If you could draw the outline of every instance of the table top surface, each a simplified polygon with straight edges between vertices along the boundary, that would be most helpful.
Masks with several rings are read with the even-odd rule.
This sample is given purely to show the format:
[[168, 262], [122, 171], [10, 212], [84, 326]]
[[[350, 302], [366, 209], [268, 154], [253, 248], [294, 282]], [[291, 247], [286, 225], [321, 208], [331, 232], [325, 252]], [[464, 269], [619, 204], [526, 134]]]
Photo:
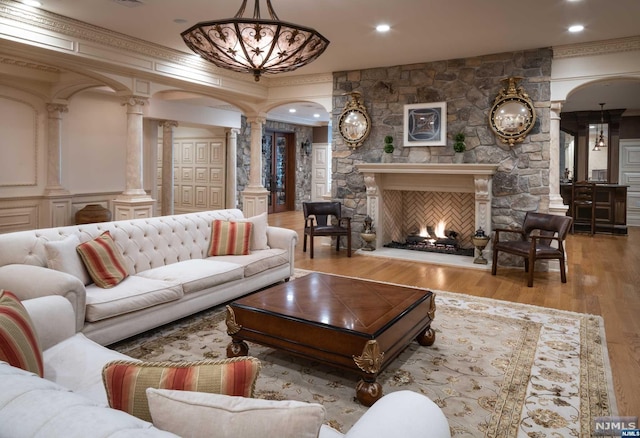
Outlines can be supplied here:
[[431, 297], [432, 292], [427, 290], [314, 272], [285, 283], [280, 284], [234, 301], [230, 306], [250, 311], [265, 313], [306, 323], [319, 324], [337, 329], [368, 334], [375, 334], [393, 323]]

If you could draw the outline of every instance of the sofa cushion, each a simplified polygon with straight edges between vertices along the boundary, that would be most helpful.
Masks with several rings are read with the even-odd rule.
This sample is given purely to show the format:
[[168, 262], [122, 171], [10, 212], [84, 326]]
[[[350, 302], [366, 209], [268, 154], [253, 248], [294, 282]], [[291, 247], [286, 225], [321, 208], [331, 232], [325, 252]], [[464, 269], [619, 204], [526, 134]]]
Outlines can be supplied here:
[[89, 274], [96, 285], [102, 288], [110, 288], [120, 283], [128, 274], [122, 253], [113, 240], [109, 231], [106, 231], [94, 239], [83, 243], [76, 248], [82, 259]]
[[269, 249], [267, 233], [268, 223], [268, 217], [266, 212], [259, 215], [253, 216], [249, 218], [239, 219], [234, 219], [235, 222], [251, 222], [252, 226], [250, 246], [250, 250], [252, 251]]
[[112, 349], [101, 346], [80, 333], [74, 335], [57, 344], [43, 352], [44, 364], [44, 378], [52, 381], [81, 395], [107, 406], [108, 402], [102, 378], [102, 369], [107, 363], [117, 360], [133, 360], [129, 357]]
[[212, 436], [211, 430], [216, 430], [216, 436], [251, 438], [273, 437], [286, 438], [317, 438], [325, 416], [325, 408], [320, 404], [286, 400], [282, 401], [257, 399], [184, 391], [147, 389], [149, 406], [154, 425], [159, 428], [179, 435], [195, 438], [208, 438]]
[[133, 275], [129, 277], [124, 281], [108, 290], [102, 289], [93, 284], [86, 286], [86, 321], [94, 322], [115, 316], [139, 310], [179, 299], [183, 296], [183, 290], [179, 282], [162, 281]]
[[193, 362], [153, 362], [119, 361], [108, 363], [103, 370], [103, 379], [109, 403], [112, 408], [122, 410], [146, 421], [151, 421], [146, 392], [146, 388], [170, 389], [225, 394], [252, 397], [260, 366], [259, 360], [252, 357], [239, 357], [231, 359], [216, 361], [209, 360]]
[[253, 225], [250, 221], [243, 223], [237, 222], [214, 220], [211, 226], [211, 241], [208, 253], [208, 256], [233, 255], [248, 255], [250, 252], [251, 233]]
[[232, 262], [244, 266], [244, 277], [250, 277], [272, 268], [289, 263], [288, 254], [286, 250], [274, 248], [266, 250], [254, 251], [249, 255], [245, 256], [218, 256], [213, 260], [218, 261]]
[[81, 280], [84, 285], [90, 284], [92, 280], [76, 248], [80, 243], [79, 238], [75, 235], [70, 235], [61, 240], [49, 241], [45, 242], [45, 250], [47, 258], [47, 267], [52, 269], [70, 274]]
[[10, 292], [0, 289], [0, 360], [7, 362], [11, 365], [37, 374], [43, 376], [43, 363], [42, 354], [38, 338], [29, 314], [16, 296]]
[[151, 423], [143, 421], [120, 411], [110, 409], [50, 381], [41, 378], [32, 373], [11, 366], [0, 361], [0, 436], [15, 438], [44, 438], [55, 437], [76, 438], [97, 437], [130, 438], [163, 437], [167, 438], [176, 436], [153, 427]]
[[244, 268], [236, 263], [225, 262], [210, 258], [211, 259], [196, 259], [188, 260], [140, 272], [137, 276], [159, 280], [175, 282], [181, 283], [184, 293], [188, 293], [203, 290], [218, 285], [243, 278], [244, 272]]

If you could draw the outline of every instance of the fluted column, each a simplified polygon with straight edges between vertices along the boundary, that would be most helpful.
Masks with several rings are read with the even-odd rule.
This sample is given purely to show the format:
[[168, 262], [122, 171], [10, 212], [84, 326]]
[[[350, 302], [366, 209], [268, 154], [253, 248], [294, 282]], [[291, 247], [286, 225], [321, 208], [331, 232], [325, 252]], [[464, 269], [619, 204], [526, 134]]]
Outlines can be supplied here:
[[226, 193], [225, 197], [226, 203], [226, 208], [237, 208], [237, 138], [240, 131], [237, 129], [228, 129], [226, 138], [227, 142], [226, 152]]
[[563, 202], [560, 192], [560, 117], [562, 106], [562, 102], [551, 102], [550, 111], [550, 147], [549, 170], [549, 213], [565, 216], [568, 207]]
[[143, 187], [143, 162], [144, 158], [143, 139], [143, 106], [148, 103], [148, 99], [136, 96], [130, 96], [122, 105], [126, 107], [127, 113], [126, 167], [126, 174], [125, 191], [114, 200], [115, 220], [131, 219], [149, 217], [153, 216], [153, 205], [155, 201], [146, 193]]
[[251, 126], [250, 174], [249, 175], [249, 183], [247, 187], [243, 192], [243, 212], [246, 217], [254, 216], [268, 211], [268, 199], [269, 193], [262, 184], [262, 128], [267, 119], [263, 117], [253, 117], [246, 119]]
[[176, 121], [162, 121], [159, 123], [163, 130], [162, 166], [162, 194], [161, 215], [170, 215], [174, 213], [174, 174], [173, 141], [173, 129], [179, 125]]
[[47, 170], [47, 185], [45, 189], [45, 195], [67, 195], [70, 193], [61, 185], [62, 137], [62, 114], [68, 112], [68, 106], [65, 104], [47, 104], [48, 117]]

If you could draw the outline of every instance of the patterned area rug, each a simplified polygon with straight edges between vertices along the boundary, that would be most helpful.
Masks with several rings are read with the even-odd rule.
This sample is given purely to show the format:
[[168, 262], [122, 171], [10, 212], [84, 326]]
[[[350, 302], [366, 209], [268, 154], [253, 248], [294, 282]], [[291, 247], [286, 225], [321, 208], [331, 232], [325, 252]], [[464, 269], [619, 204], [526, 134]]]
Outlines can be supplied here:
[[[385, 393], [407, 389], [425, 394], [443, 409], [454, 437], [590, 437], [593, 427], [594, 417], [617, 415], [602, 317], [566, 312], [435, 290], [437, 310], [432, 327], [436, 332], [436, 343], [429, 348], [413, 343], [377, 377]], [[262, 360], [262, 368], [256, 387], [256, 397], [267, 399], [289, 399], [321, 403], [327, 409], [327, 423], [345, 433], [367, 409], [354, 400], [357, 375], [249, 343], [249, 354]], [[224, 306], [198, 314], [111, 347], [138, 359], [175, 361], [224, 358], [230, 338], [226, 333]]]

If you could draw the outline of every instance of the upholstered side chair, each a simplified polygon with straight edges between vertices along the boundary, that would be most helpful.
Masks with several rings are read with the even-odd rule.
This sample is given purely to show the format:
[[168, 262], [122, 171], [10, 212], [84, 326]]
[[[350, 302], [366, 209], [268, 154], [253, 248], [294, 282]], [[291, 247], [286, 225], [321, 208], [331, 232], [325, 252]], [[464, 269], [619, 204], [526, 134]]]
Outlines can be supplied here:
[[[498, 253], [503, 252], [524, 258], [525, 270], [528, 274], [528, 287], [533, 287], [535, 264], [536, 260], [546, 260], [555, 259], [559, 260], [561, 279], [562, 283], [566, 283], [565, 255], [564, 242], [573, 222], [572, 217], [532, 212], [527, 212], [522, 227], [518, 229], [508, 229], [500, 228], [494, 229], [492, 275], [497, 275]], [[516, 240], [505, 240], [505, 233], [517, 234]]]
[[307, 237], [310, 241], [310, 258], [313, 259], [314, 255], [314, 237], [319, 236], [328, 236], [336, 238], [336, 251], [340, 250], [340, 238], [346, 235], [347, 245], [347, 256], [351, 258], [351, 218], [342, 216], [342, 206], [340, 202], [303, 202], [303, 211], [305, 220], [303, 244], [303, 252], [307, 251]]

